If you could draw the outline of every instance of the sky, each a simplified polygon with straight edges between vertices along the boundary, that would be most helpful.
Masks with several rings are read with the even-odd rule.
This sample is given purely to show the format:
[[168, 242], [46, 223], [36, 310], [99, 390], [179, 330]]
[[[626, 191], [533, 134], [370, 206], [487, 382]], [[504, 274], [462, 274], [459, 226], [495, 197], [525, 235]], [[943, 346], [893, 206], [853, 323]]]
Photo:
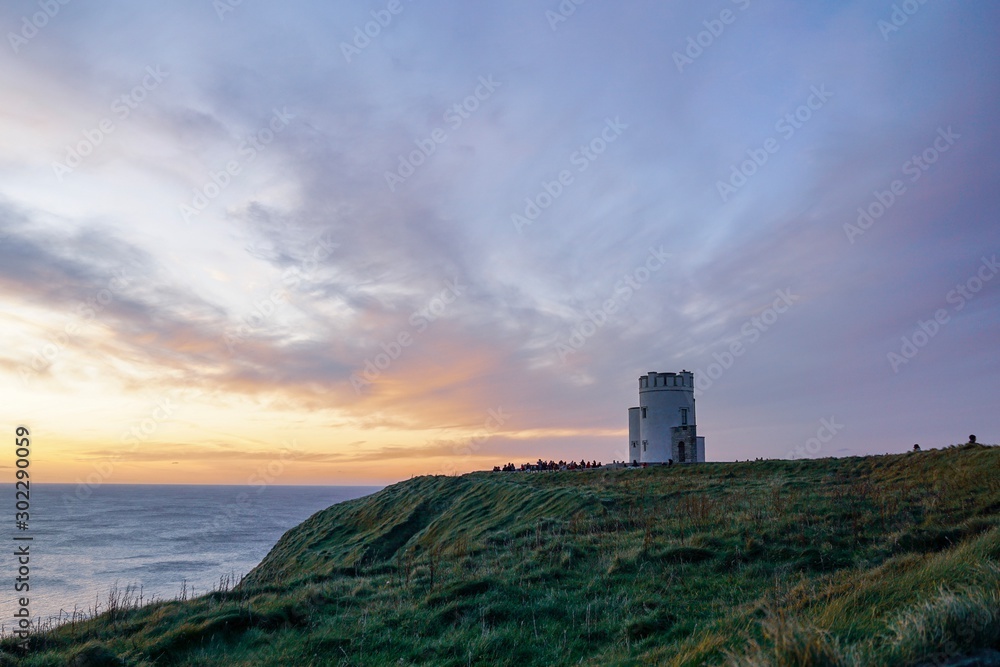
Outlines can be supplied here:
[[878, 454], [961, 443], [973, 432], [982, 443], [1000, 441], [998, 154], [1000, 7], [988, 2], [734, 0], [614, 3], [595, 0], [483, 3], [401, 0], [352, 2], [10, 0], [0, 5], [0, 390], [9, 429], [30, 427], [33, 480], [70, 483], [383, 484], [421, 474], [451, 474], [540, 458], [610, 461], [627, 457], [627, 409], [637, 403], [638, 377], [650, 371], [696, 373], [697, 420], [709, 461]]

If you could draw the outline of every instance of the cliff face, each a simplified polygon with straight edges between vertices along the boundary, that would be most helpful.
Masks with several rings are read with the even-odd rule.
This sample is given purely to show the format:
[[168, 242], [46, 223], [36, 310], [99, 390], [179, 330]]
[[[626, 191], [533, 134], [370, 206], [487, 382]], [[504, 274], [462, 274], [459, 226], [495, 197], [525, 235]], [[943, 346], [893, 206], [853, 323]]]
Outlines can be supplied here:
[[315, 515], [284, 535], [263, 561], [244, 579], [243, 586], [284, 585], [317, 580], [338, 574], [353, 575], [363, 571], [392, 571], [408, 561], [415, 563], [435, 552], [452, 553], [458, 545], [482, 545], [485, 539], [502, 531], [526, 532], [547, 523], [560, 522], [578, 515], [598, 516], [604, 512], [595, 492], [586, 485], [554, 486], [525, 473], [485, 473], [460, 477], [423, 477], [393, 485], [371, 496], [336, 505]]
[[119, 657], [127, 664], [195, 665], [578, 664], [722, 664], [730, 660], [740, 665], [857, 664], [912, 665], [977, 654], [1000, 646], [1000, 448], [976, 446], [880, 457], [535, 473], [480, 473], [458, 477], [425, 477], [402, 482], [370, 496], [327, 508], [287, 533], [235, 590], [114, 613], [37, 637], [26, 665], [62, 665], [84, 650]]
[[792, 556], [797, 545], [831, 570], [853, 561], [859, 549], [885, 555], [911, 550], [923, 552], [951, 545], [996, 523], [1000, 449], [979, 446], [922, 452], [896, 456], [788, 462], [777, 461], [633, 470], [592, 470], [557, 473], [480, 473], [458, 477], [423, 477], [396, 484], [370, 496], [332, 506], [286, 533], [263, 561], [244, 579], [243, 587], [286, 585], [367, 571], [393, 571], [406, 561], [418, 563], [434, 550], [448, 555], [458, 549], [480, 553], [492, 545], [548, 535], [560, 535], [568, 546], [584, 541], [618, 549], [641, 535], [643, 548], [696, 542], [716, 545], [715, 555], [739, 559], [749, 540], [776, 556]]

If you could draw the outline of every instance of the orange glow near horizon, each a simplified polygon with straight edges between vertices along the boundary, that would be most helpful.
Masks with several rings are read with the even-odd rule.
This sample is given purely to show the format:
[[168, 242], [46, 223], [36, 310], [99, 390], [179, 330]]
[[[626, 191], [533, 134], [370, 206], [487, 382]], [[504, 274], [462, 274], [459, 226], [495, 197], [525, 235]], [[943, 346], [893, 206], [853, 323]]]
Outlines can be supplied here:
[[230, 455], [214, 446], [213, 451], [194, 455], [197, 445], [172, 445], [150, 441], [132, 453], [125, 447], [117, 456], [112, 448], [96, 448], [93, 444], [62, 440], [49, 443], [32, 432], [32, 461], [33, 479], [38, 483], [80, 484], [97, 486], [103, 484], [193, 484], [272, 485], [383, 485], [420, 475], [450, 475], [490, 469], [508, 459], [500, 455], [471, 452], [461, 443], [427, 447], [426, 441], [416, 441], [408, 446], [401, 441], [400, 434], [386, 433], [386, 440], [398, 444], [372, 447], [371, 441], [362, 447], [354, 443], [327, 444], [321, 447], [298, 443], [298, 449], [280, 445], [272, 449], [263, 448], [252, 452], [237, 452]]
[[[100, 407], [81, 404], [76, 411], [64, 410], [56, 427], [40, 409], [21, 422], [31, 429], [33, 481], [87, 485], [118, 484], [350, 485], [384, 485], [415, 476], [441, 474], [449, 475], [491, 469], [510, 460], [533, 460], [539, 457], [571, 458], [550, 447], [533, 448], [532, 441], [571, 441], [582, 436], [621, 440], [622, 430], [547, 428], [508, 429], [490, 420], [488, 411], [474, 423], [443, 428], [382, 424], [380, 420], [360, 421], [329, 411], [294, 413], [281, 409], [253, 409], [242, 405], [239, 412], [192, 401], [163, 399], [120, 402], [116, 411], [105, 401]], [[530, 450], [530, 454], [512, 455], [494, 447], [499, 442]]]

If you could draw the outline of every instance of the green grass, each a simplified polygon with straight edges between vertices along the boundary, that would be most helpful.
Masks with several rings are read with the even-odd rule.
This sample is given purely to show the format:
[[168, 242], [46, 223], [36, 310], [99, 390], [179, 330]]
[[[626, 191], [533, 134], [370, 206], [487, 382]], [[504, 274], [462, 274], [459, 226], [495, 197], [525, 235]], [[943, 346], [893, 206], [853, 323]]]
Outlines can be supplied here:
[[895, 456], [545, 473], [478, 473], [457, 477], [424, 477], [393, 485], [374, 495], [328, 507], [289, 532], [236, 588], [185, 601], [161, 602], [63, 626], [31, 638], [31, 650], [23, 655], [12, 640], [0, 641], [0, 651], [29, 667], [76, 665], [517, 665], [922, 665], [1000, 648], [1000, 447], [964, 446]]

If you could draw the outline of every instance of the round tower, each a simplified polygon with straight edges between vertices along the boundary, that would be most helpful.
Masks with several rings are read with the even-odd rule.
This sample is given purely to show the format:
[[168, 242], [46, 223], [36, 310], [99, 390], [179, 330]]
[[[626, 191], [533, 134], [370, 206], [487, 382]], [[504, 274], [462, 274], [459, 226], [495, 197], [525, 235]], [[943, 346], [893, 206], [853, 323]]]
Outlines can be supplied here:
[[[666, 463], [669, 459], [677, 463], [699, 461], [696, 426], [693, 372], [682, 371], [678, 373], [669, 372], [665, 373], [651, 372], [639, 378], [639, 463]], [[630, 436], [632, 430], [630, 409]]]

